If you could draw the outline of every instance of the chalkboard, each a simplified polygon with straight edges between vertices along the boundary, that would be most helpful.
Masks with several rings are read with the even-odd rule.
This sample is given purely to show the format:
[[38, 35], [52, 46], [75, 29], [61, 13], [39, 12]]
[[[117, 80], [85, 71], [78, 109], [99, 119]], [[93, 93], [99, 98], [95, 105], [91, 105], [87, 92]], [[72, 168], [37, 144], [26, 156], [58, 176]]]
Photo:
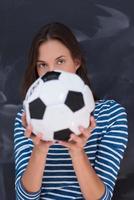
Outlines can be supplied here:
[[133, 132], [134, 128], [133, 121], [134, 111], [133, 107], [134, 97], [134, 28], [134, 15], [133, 10], [134, 2], [122, 0], [115, 1], [101, 0], [96, 1], [86, 0], [70, 0], [66, 1], [60, 0], [57, 1], [47, 0], [34, 1], [30, 0], [16, 0], [12, 1], [6, 0], [0, 1], [0, 189], [0, 194], [2, 200], [15, 199], [14, 184], [14, 166], [13, 143], [13, 132], [14, 120], [16, 113], [21, 106], [20, 89], [22, 79], [27, 63], [28, 50], [34, 35], [41, 26], [49, 22], [56, 21], [63, 22], [71, 28], [79, 41], [87, 62], [88, 74], [91, 80], [92, 89], [99, 99], [114, 99], [125, 107], [128, 115], [129, 127], [129, 138], [128, 147], [121, 165], [121, 169], [115, 189], [113, 200], [134, 200], [134, 188], [133, 184], [134, 172], [134, 160], [133, 151], [134, 137]]

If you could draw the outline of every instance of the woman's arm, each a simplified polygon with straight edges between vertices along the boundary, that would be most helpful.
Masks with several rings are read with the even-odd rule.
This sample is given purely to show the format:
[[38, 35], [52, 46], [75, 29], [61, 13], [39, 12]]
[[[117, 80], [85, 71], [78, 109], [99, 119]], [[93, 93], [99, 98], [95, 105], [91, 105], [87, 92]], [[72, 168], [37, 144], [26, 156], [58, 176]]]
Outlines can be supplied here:
[[96, 173], [94, 169], [93, 169], [89, 160], [86, 154], [83, 149], [84, 146], [90, 135], [91, 130], [95, 127], [96, 124], [94, 119], [95, 118], [91, 117], [90, 128], [86, 129], [83, 129], [81, 126], [81, 130], [80, 130], [82, 134], [79, 136], [78, 136], [74, 134], [71, 135], [70, 142], [66, 142], [60, 141], [59, 143], [69, 148], [69, 152], [72, 159], [72, 163], [78, 180], [81, 190], [82, 193], [84, 197], [84, 199], [89, 200], [96, 200], [100, 199], [103, 195], [105, 191], [105, 186], [103, 182]]
[[73, 142], [70, 141], [70, 143], [60, 142], [60, 143], [69, 148], [70, 156], [71, 154], [73, 166], [83, 195], [86, 200], [99, 200], [97, 199], [106, 200], [110, 200], [112, 197], [114, 187], [117, 177], [120, 166], [120, 162], [123, 157], [123, 154], [125, 150], [127, 142], [127, 120], [125, 111], [123, 107], [113, 101], [111, 101], [109, 108], [109, 113], [107, 113], [109, 118], [107, 120], [108, 124], [107, 125], [107, 131], [102, 138], [98, 146], [95, 160], [94, 169], [91, 165], [90, 160], [87, 156], [82, 147], [85, 141], [89, 134], [85, 128], [82, 132], [83, 136], [79, 137], [75, 135], [72, 135]]
[[94, 167], [95, 170], [97, 174], [105, 184], [105, 194], [103, 199], [109, 200], [113, 197], [114, 188], [118, 175], [120, 168], [121, 161], [123, 158], [124, 153], [127, 146], [128, 138], [128, 128], [127, 115], [125, 109], [119, 104], [115, 101], [110, 99], [108, 104], [107, 111], [107, 127], [106, 132], [102, 137], [100, 142], [98, 146], [98, 152], [96, 156]]
[[77, 151], [69, 153], [71, 154], [73, 166], [79, 183], [81, 190], [81, 191], [83, 195], [86, 200], [96, 200], [100, 199], [103, 195], [105, 191], [105, 187], [103, 182], [102, 181], [98, 176], [95, 171], [92, 167], [90, 161], [89, 161], [87, 156], [84, 151]]
[[[42, 141], [40, 141], [40, 136], [36, 137], [29, 138], [26, 137], [24, 133], [25, 133], [25, 129], [22, 124], [22, 112], [21, 112], [19, 113], [18, 113], [15, 121], [14, 136], [14, 144], [15, 158], [16, 178], [16, 185], [15, 183], [16, 191], [16, 195], [17, 199], [23, 199], [28, 200], [33, 199], [38, 200], [40, 197], [40, 190], [42, 182], [42, 178], [44, 170], [46, 160], [46, 156], [48, 151], [48, 149], [51, 144], [51, 142], [45, 143]], [[28, 137], [30, 137], [31, 132], [30, 128], [26, 133]], [[34, 140], [35, 146], [33, 143]]]
[[42, 179], [45, 166], [46, 162], [47, 151], [46, 153], [44, 153], [38, 150], [36, 146], [33, 149], [31, 156], [25, 171], [22, 176], [21, 180], [24, 188], [29, 192], [39, 192], [41, 188], [42, 183]]

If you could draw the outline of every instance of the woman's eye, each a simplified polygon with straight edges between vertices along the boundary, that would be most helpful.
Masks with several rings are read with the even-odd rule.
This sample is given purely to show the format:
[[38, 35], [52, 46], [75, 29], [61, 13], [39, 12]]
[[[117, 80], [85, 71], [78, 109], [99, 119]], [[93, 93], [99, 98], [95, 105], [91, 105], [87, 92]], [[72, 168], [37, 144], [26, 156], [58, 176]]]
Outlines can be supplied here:
[[62, 59], [57, 61], [58, 64], [62, 64], [65, 63], [65, 60]]
[[41, 68], [45, 68], [46, 66], [46, 64], [44, 63], [37, 63], [37, 67]]

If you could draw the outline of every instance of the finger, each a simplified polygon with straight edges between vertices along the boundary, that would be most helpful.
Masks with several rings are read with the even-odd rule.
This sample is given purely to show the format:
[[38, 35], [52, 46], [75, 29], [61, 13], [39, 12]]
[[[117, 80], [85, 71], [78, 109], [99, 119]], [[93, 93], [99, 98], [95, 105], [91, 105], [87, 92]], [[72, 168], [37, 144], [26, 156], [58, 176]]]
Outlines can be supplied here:
[[33, 140], [35, 145], [39, 145], [42, 137], [42, 135], [43, 134], [39, 133], [34, 137], [33, 136]]
[[81, 126], [80, 125], [79, 129], [81, 133], [81, 136], [85, 137], [86, 140], [89, 138], [90, 134], [89, 126], [88, 128], [85, 128]]
[[71, 138], [70, 136], [71, 141], [69, 142], [75, 142], [76, 143], [83, 144], [83, 139], [85, 138], [82, 138], [82, 135], [77, 136], [76, 134], [71, 134]]
[[34, 142], [34, 141], [36, 137], [36, 135], [32, 132], [29, 138]]
[[29, 138], [30, 136], [31, 138], [32, 132], [32, 126], [29, 124], [26, 129], [25, 132], [25, 136]]
[[54, 144], [56, 142], [52, 141], [46, 141], [46, 143], [50, 146]]
[[91, 115], [89, 125], [87, 129], [87, 130], [90, 134], [96, 126], [96, 122], [94, 117], [92, 116]]
[[25, 111], [22, 115], [22, 124], [25, 128], [27, 126], [26, 115]]
[[92, 115], [90, 118], [90, 126], [93, 130], [96, 126], [96, 121], [94, 117]]
[[68, 142], [62, 141], [58, 141], [59, 144], [70, 149], [71, 148], [71, 144]]
[[33, 133], [31, 137], [35, 145], [40, 145], [41, 142], [44, 142], [45, 145], [45, 142], [47, 146], [50, 146], [54, 144], [56, 142], [52, 141], [44, 141], [43, 138], [43, 133], [39, 133], [35, 136]]

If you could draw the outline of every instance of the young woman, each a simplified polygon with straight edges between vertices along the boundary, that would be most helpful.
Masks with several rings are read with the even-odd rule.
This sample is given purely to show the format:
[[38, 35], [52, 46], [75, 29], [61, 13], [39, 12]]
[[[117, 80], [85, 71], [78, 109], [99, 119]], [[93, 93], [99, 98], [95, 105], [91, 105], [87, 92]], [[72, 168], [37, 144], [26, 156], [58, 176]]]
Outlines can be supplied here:
[[[25, 114], [23, 109], [16, 115], [14, 134], [15, 153], [16, 175], [16, 199], [33, 200], [33, 199], [58, 200], [62, 199], [67, 200], [71, 199], [88, 200], [110, 200], [112, 197], [116, 179], [120, 168], [120, 164], [127, 142], [127, 121], [125, 109], [119, 104], [113, 100], [97, 100], [93, 115], [90, 120], [90, 126], [86, 129], [80, 127], [81, 134], [77, 137], [73, 132], [71, 135], [69, 141], [57, 141], [56, 143], [48, 141], [41, 141], [42, 136], [41, 133], [36, 136], [32, 134], [32, 127], [28, 126], [27, 127]], [[83, 79], [85, 83], [89, 85], [84, 59], [80, 49], [79, 44], [70, 29], [61, 23], [51, 23], [43, 27], [39, 32], [34, 39], [30, 50], [28, 67], [24, 78], [23, 93], [24, 97], [29, 87], [38, 77], [44, 75], [47, 71], [51, 71], [58, 69], [77, 74]]]

